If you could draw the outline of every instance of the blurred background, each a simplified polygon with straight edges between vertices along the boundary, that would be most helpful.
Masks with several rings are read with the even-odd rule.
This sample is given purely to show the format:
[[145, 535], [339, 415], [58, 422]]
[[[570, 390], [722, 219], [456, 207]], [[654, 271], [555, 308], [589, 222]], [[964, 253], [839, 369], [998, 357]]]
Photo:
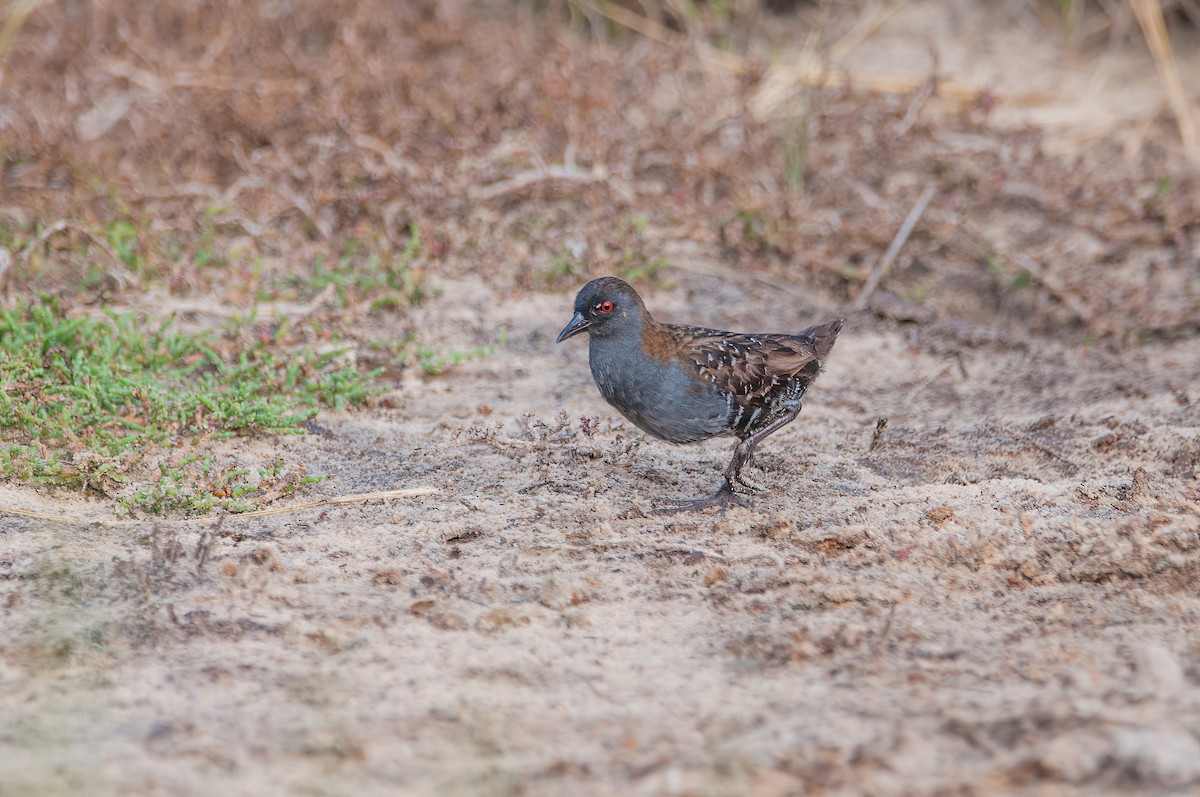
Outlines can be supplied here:
[[[570, 290], [592, 275], [614, 272], [647, 284], [676, 285], [681, 273], [746, 279], [906, 321], [959, 318], [1001, 327], [1073, 332], [1115, 341], [1195, 330], [1200, 226], [1194, 175], [1200, 5], [1193, 0], [1032, 0], [928, 2], [861, 0], [535, 0], [463, 2], [35, 2], [8, 2], [0, 36], [0, 155], [3, 165], [0, 217], [4, 296], [48, 294], [86, 303], [135, 303], [147, 290], [173, 301], [246, 308], [266, 299], [309, 303], [335, 286], [339, 312], [367, 304], [402, 338], [411, 333], [404, 308], [426, 299], [428, 275], [478, 274], [514, 291]], [[933, 194], [883, 283], [863, 295], [881, 255], [925, 190]], [[336, 328], [353, 322], [352, 314], [315, 312]]]

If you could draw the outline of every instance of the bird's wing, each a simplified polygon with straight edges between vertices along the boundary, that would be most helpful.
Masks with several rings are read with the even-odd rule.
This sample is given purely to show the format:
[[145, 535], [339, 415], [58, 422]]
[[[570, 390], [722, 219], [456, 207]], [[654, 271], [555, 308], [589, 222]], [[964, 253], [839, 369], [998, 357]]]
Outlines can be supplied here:
[[778, 334], [739, 334], [695, 327], [664, 325], [678, 342], [678, 359], [686, 366], [693, 367], [699, 376], [712, 382], [720, 389], [733, 395], [739, 405], [750, 408], [758, 408], [774, 393], [819, 359], [818, 351], [808, 338]]

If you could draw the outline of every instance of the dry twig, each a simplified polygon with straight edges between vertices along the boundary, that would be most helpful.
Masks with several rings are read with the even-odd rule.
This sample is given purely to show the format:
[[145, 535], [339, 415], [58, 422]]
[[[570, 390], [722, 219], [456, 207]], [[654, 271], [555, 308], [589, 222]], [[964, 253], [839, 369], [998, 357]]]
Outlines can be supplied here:
[[52, 515], [48, 515], [31, 511], [9, 507], [0, 508], [0, 515], [6, 514], [40, 520], [52, 521], [69, 522], [78, 520], [69, 517]]
[[900, 10], [907, 4], [907, 0], [897, 0], [883, 7], [876, 3], [865, 9], [853, 26], [841, 39], [832, 46], [829, 56], [830, 60], [835, 63], [839, 62], [852, 50], [868, 38], [892, 16]]
[[418, 487], [398, 490], [355, 494], [321, 499], [287, 507], [276, 507], [245, 513], [226, 515], [230, 520], [279, 514], [330, 505], [339, 505], [397, 498], [411, 498], [441, 493], [439, 489], [430, 487]]
[[882, 444], [883, 435], [888, 425], [888, 419], [885, 417], [877, 420], [869, 446], [868, 452], [872, 452], [878, 449]]
[[887, 275], [896, 257], [931, 200], [935, 189], [931, 183], [924, 189], [897, 232], [888, 248], [876, 266], [855, 303], [854, 310], [858, 311], [864, 309], [881, 282]]
[[1129, 0], [1131, 6], [1151, 52], [1169, 98], [1173, 113], [1176, 118], [1185, 152], [1193, 163], [1200, 164], [1200, 138], [1169, 39], [1159, 0]]
[[[536, 184], [553, 180], [581, 183], [602, 183], [610, 186], [614, 184], [614, 180], [605, 168], [598, 166], [589, 169], [583, 169], [571, 164], [552, 164], [521, 172], [511, 178], [484, 186], [472, 186], [468, 192], [471, 199], [485, 201], [510, 193], [517, 192]], [[626, 193], [631, 197], [633, 193], [623, 186], [616, 186], [619, 193]]]

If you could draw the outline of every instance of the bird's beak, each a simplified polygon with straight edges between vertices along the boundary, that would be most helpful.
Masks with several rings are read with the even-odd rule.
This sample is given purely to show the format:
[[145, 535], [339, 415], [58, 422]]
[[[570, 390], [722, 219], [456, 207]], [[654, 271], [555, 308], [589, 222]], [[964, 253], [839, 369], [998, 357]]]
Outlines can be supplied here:
[[572, 319], [560, 333], [555, 342], [559, 343], [587, 329], [592, 323], [583, 316], [581, 312], [576, 312]]

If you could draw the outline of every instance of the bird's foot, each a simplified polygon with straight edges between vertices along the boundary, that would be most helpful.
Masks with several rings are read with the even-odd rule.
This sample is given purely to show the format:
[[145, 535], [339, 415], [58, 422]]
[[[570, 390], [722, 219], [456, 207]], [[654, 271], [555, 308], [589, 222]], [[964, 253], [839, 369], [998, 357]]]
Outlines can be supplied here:
[[670, 514], [687, 512], [700, 511], [716, 506], [720, 508], [720, 514], [724, 514], [729, 506], [747, 507], [751, 504], [747, 499], [734, 493], [732, 486], [728, 480], [724, 480], [721, 486], [713, 495], [698, 499], [660, 499], [673, 505], [654, 509], [654, 514]]
[[735, 478], [736, 483], [753, 493], [761, 492], [764, 488], [760, 485], [748, 481], [739, 473]]

